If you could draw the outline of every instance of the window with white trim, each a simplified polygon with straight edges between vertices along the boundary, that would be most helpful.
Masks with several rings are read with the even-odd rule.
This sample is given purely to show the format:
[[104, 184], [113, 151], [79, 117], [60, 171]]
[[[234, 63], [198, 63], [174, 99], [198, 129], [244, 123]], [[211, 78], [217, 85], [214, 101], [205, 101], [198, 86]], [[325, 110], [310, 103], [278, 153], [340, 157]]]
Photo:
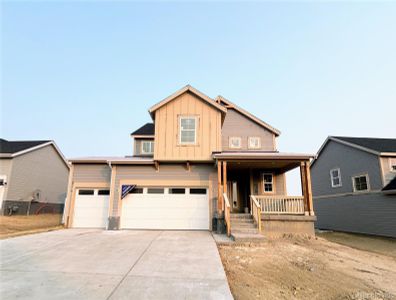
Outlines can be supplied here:
[[273, 174], [271, 173], [264, 173], [263, 176], [263, 181], [264, 189], [263, 189], [265, 193], [269, 193], [273, 192]]
[[396, 172], [396, 158], [389, 158], [390, 170], [390, 171], [395, 172]]
[[236, 149], [242, 148], [241, 147], [241, 137], [229, 137], [229, 148]]
[[153, 154], [154, 152], [154, 141], [142, 141], [141, 148], [141, 153], [144, 154]]
[[353, 188], [355, 192], [364, 191], [370, 190], [369, 189], [369, 181], [368, 176], [366, 173], [365, 175], [361, 175], [352, 177], [353, 183]]
[[196, 144], [197, 134], [197, 118], [194, 116], [181, 116], [179, 120], [179, 140], [180, 144]]
[[333, 188], [340, 187], [342, 186], [341, 175], [339, 167], [334, 169], [330, 170], [331, 184], [331, 185]]
[[261, 142], [260, 137], [249, 137], [248, 140], [248, 148], [251, 149], [260, 149], [261, 147]]

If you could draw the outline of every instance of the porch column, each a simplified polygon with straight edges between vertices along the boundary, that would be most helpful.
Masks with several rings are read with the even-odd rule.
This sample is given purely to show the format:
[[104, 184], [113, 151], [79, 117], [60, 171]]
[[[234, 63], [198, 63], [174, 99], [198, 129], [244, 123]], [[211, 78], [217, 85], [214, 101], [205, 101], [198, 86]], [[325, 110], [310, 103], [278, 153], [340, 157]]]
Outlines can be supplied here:
[[[226, 195], [227, 193], [227, 163], [225, 160], [223, 163], [223, 191]], [[223, 204], [223, 210], [225, 209], [224, 201], [222, 202]]]
[[310, 170], [310, 166], [309, 162], [305, 162], [305, 170], [306, 182], [307, 188], [306, 186], [307, 196], [307, 201], [309, 212], [311, 216], [314, 216], [313, 203], [312, 196], [311, 179]]
[[221, 180], [222, 178], [221, 174], [222, 170], [222, 161], [218, 160], [220, 161], [217, 161], [218, 173], [218, 197], [217, 206], [218, 216], [221, 216], [223, 211], [222, 209], [223, 201]]
[[307, 190], [307, 182], [306, 173], [305, 162], [301, 162], [300, 164], [300, 168], [301, 186], [302, 192], [304, 199], [304, 207], [305, 215], [309, 215], [308, 201]]

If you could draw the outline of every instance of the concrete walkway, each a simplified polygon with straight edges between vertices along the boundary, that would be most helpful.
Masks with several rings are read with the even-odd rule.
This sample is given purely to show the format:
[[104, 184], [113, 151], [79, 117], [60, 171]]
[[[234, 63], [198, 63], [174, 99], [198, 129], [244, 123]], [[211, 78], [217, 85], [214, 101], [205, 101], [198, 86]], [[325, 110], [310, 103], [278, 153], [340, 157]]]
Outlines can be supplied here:
[[0, 241], [1, 260], [0, 269], [1, 282], [0, 291], [0, 299], [173, 299], [232, 299], [222, 264], [213, 238], [209, 232], [194, 231], [108, 231], [71, 229], [18, 237]]

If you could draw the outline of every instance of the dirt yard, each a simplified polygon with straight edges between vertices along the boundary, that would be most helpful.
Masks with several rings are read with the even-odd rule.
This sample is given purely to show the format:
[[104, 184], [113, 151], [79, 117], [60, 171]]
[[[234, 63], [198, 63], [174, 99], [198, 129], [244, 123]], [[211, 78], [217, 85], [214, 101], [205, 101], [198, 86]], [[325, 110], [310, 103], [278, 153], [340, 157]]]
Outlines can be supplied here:
[[57, 229], [62, 228], [61, 222], [62, 218], [62, 215], [56, 214], [39, 214], [41, 215], [21, 216], [0, 216], [0, 239], [15, 236], [31, 233], [39, 232]]
[[286, 238], [273, 239], [260, 244], [219, 244], [219, 250], [226, 272], [232, 293], [236, 299], [349, 299], [353, 300], [396, 299], [396, 259], [391, 256], [360, 250], [329, 241], [320, 237], [311, 239], [307, 238], [284, 237]]

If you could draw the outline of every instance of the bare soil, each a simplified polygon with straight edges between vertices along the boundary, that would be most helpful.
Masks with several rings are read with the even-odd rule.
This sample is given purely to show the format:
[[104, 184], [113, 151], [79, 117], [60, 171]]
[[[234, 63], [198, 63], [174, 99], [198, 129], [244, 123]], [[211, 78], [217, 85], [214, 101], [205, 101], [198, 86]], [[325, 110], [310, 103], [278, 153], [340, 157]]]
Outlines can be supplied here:
[[218, 245], [219, 250], [231, 290], [235, 299], [368, 299], [396, 299], [396, 259], [392, 256], [356, 249], [326, 240], [320, 237], [312, 238], [282, 237], [284, 238], [272, 239], [260, 244], [241, 244], [231, 243]]
[[38, 214], [40, 215], [22, 216], [0, 216], [0, 237], [1, 239], [9, 237], [27, 234], [58, 229], [63, 228], [62, 224], [61, 226], [62, 215], [58, 214]]

